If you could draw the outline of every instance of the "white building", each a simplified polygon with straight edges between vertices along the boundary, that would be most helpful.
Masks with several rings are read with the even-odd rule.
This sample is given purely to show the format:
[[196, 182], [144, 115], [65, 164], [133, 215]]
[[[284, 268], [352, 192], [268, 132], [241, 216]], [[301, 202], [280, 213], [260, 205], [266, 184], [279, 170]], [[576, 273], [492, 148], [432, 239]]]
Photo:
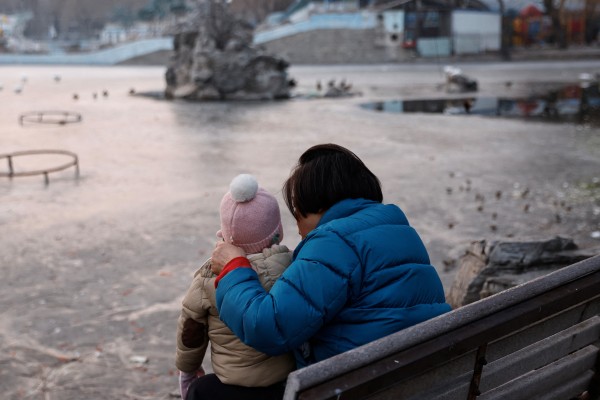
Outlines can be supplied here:
[[101, 45], [113, 45], [126, 42], [163, 36], [166, 23], [156, 22], [138, 22], [130, 27], [125, 27], [119, 24], [115, 24], [111, 23], [106, 25], [100, 34], [100, 41]]
[[32, 18], [31, 13], [22, 13], [20, 14], [15, 14], [11, 15], [5, 14], [0, 14], [0, 37], [8, 38], [15, 37], [22, 37], [26, 26], [27, 21]]

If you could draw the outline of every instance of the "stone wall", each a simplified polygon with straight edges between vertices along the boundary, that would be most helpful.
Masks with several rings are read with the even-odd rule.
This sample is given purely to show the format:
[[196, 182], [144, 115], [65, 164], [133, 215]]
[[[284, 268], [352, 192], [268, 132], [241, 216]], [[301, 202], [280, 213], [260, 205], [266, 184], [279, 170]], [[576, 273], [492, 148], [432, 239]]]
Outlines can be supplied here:
[[342, 29], [324, 29], [301, 33], [268, 42], [261, 45], [270, 53], [278, 54], [286, 58], [292, 65], [297, 64], [369, 64], [405, 61], [412, 58], [412, 54], [397, 46], [386, 46], [381, 44], [380, 33], [375, 29], [364, 30]]

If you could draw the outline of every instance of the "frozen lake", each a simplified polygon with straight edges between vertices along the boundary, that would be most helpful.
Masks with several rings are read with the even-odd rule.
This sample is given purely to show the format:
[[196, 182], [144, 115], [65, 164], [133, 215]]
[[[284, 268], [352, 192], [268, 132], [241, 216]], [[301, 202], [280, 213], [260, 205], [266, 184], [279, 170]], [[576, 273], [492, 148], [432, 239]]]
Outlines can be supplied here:
[[[281, 202], [286, 244], [293, 249], [299, 239], [294, 221], [284, 207], [279, 189], [298, 157], [308, 146], [333, 141], [354, 150], [383, 182], [385, 201], [399, 204], [423, 238], [447, 289], [455, 272], [444, 268], [445, 263], [472, 240], [513, 240], [561, 235], [573, 237], [580, 246], [599, 245], [590, 235], [600, 229], [600, 154], [600, 127], [583, 124], [553, 124], [494, 119], [476, 115], [380, 114], [359, 107], [366, 101], [441, 96], [441, 66], [433, 64], [412, 65], [296, 67], [289, 71], [302, 95], [315, 94], [315, 82], [346, 78], [363, 96], [342, 99], [302, 98], [279, 102], [189, 103], [129, 95], [163, 89], [164, 67], [0, 67], [0, 153], [40, 149], [66, 150], [78, 154], [80, 167], [79, 179], [71, 168], [50, 175], [46, 186], [43, 177], [0, 178], [0, 366], [0, 386], [7, 399], [30, 398], [64, 399], [97, 398], [112, 399], [165, 398], [177, 387], [173, 362], [175, 327], [180, 301], [195, 269], [210, 254], [218, 227], [218, 205], [232, 178], [241, 172], [253, 173], [264, 187], [275, 193]], [[461, 68], [479, 80], [480, 95], [517, 93], [521, 82], [576, 81], [580, 72], [600, 72], [600, 61], [570, 63], [472, 64]], [[21, 113], [48, 110], [68, 111], [82, 115], [82, 122], [63, 125], [18, 124]], [[64, 163], [58, 155], [14, 160], [15, 168], [32, 169]], [[486, 196], [485, 208], [478, 211], [475, 194]], [[130, 361], [136, 355], [148, 357], [149, 362], [141, 365]], [[6, 171], [5, 160], [0, 159], [0, 172]], [[498, 190], [505, 194], [498, 200], [493, 196]]]

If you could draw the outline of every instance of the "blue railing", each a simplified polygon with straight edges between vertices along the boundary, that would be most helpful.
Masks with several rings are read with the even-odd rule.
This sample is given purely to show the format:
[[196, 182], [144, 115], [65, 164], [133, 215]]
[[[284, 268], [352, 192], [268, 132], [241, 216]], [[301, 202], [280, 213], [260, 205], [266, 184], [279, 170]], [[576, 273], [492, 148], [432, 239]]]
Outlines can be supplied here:
[[363, 13], [357, 12], [355, 13], [325, 14], [318, 14], [312, 15], [306, 20], [277, 27], [269, 30], [256, 33], [254, 39], [254, 44], [260, 44], [285, 37], [309, 31], [325, 29], [353, 29], [358, 30], [375, 28], [377, 24], [376, 16], [372, 13]]
[[169, 37], [163, 37], [161, 38], [147, 39], [120, 45], [115, 47], [94, 52], [71, 54], [0, 54], [0, 64], [54, 64], [83, 65], [87, 64], [96, 65], [113, 65], [137, 57], [163, 50], [173, 50], [173, 39]]

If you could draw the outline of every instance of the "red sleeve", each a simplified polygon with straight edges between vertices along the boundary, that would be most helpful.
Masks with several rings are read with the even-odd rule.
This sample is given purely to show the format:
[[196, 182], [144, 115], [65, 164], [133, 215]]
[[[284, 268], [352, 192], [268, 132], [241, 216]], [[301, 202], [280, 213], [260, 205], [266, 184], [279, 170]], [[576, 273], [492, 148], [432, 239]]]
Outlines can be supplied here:
[[215, 288], [217, 287], [220, 280], [228, 273], [233, 270], [237, 268], [251, 268], [249, 260], [245, 257], [236, 257], [227, 263], [227, 264], [222, 270], [215, 280]]

